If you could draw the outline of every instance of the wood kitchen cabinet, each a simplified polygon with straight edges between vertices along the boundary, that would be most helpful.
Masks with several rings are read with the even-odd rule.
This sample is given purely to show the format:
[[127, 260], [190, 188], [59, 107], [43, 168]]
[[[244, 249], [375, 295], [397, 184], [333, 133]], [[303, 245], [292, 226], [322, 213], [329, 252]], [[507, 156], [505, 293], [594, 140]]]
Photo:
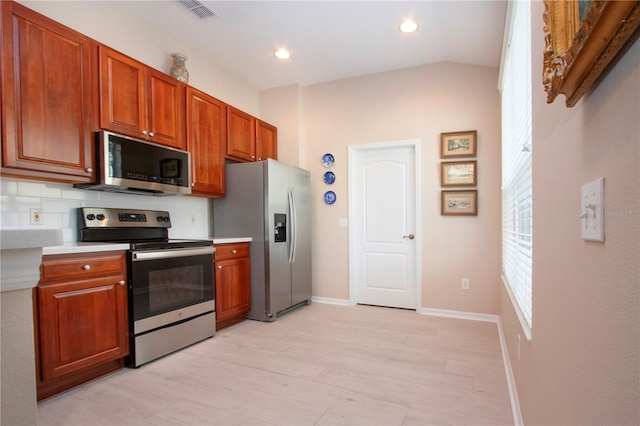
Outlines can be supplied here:
[[41, 268], [41, 279], [34, 291], [35, 334], [37, 387], [38, 401], [47, 398], [124, 367], [124, 357], [129, 354], [128, 317], [125, 252], [113, 251], [78, 255], [62, 255], [44, 256]]
[[277, 159], [277, 131], [276, 127], [256, 118], [245, 112], [231, 106], [227, 106], [227, 149], [226, 156], [232, 160], [248, 162], [267, 160], [267, 158]]
[[215, 277], [216, 330], [220, 330], [245, 320], [251, 306], [250, 258], [249, 253], [249, 243], [216, 244], [215, 261]]
[[170, 76], [145, 65], [127, 56], [100, 44], [99, 51], [100, 85], [100, 128], [180, 149], [186, 149], [185, 122], [185, 99], [186, 85]]
[[2, 175], [7, 176], [72, 183], [82, 183], [95, 181], [93, 132], [97, 129], [97, 44], [89, 38], [48, 18], [12, 1], [2, 1], [1, 5], [2, 37], [1, 73], [2, 147]]
[[226, 124], [226, 104], [202, 92], [191, 87], [187, 87], [187, 147], [191, 154], [192, 170], [192, 194], [197, 196], [220, 197], [225, 195], [225, 170]]
[[256, 153], [257, 161], [265, 160], [269, 158], [273, 159], [277, 159], [277, 128], [270, 124], [256, 118]]

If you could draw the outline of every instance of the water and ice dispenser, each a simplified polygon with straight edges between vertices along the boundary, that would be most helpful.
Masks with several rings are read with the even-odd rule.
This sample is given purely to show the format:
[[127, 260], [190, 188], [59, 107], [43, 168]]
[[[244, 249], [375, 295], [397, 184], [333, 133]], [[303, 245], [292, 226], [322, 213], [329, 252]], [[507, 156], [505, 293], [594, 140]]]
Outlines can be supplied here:
[[286, 214], [282, 214], [274, 213], [274, 224], [275, 222], [274, 231], [274, 242], [278, 243], [279, 242], [286, 242], [287, 227], [286, 220]]

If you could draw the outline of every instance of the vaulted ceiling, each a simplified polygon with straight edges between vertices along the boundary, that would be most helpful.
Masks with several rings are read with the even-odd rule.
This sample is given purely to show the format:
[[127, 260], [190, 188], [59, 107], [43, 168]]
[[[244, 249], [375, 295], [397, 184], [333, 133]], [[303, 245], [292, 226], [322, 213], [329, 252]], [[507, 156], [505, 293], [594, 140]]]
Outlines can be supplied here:
[[[498, 68], [500, 59], [507, 0], [434, 1], [200, 1], [202, 5], [214, 12], [215, 16], [199, 19], [174, 0], [164, 1], [126, 1], [121, 4], [131, 12], [171, 33], [205, 55], [211, 56], [223, 68], [245, 80], [260, 90], [292, 84], [304, 85], [443, 61], [450, 61]], [[418, 30], [412, 33], [402, 33], [399, 29], [400, 23], [409, 17], [418, 23]], [[288, 60], [277, 60], [272, 53], [279, 48], [287, 48], [292, 55]]]

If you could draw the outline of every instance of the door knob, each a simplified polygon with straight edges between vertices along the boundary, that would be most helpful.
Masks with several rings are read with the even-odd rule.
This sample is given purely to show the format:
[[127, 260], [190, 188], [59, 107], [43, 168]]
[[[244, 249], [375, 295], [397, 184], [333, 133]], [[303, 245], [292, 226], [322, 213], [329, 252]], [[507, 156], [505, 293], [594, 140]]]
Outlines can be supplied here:
[[407, 238], [410, 240], [412, 240], [416, 237], [412, 234], [408, 234], [410, 235], [406, 235], [402, 238], [408, 239]]

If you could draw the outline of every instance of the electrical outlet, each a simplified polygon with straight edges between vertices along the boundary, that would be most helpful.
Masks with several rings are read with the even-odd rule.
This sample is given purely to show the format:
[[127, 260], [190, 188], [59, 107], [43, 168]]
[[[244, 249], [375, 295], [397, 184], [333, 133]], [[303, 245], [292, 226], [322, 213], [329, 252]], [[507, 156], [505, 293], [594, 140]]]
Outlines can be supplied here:
[[195, 215], [191, 215], [190, 221], [191, 225], [196, 225], [196, 219]]
[[461, 288], [464, 290], [469, 290], [470, 283], [468, 278], [463, 278]]
[[42, 225], [43, 223], [43, 214], [41, 209], [32, 208], [31, 210], [30, 208], [30, 221], [31, 225]]

